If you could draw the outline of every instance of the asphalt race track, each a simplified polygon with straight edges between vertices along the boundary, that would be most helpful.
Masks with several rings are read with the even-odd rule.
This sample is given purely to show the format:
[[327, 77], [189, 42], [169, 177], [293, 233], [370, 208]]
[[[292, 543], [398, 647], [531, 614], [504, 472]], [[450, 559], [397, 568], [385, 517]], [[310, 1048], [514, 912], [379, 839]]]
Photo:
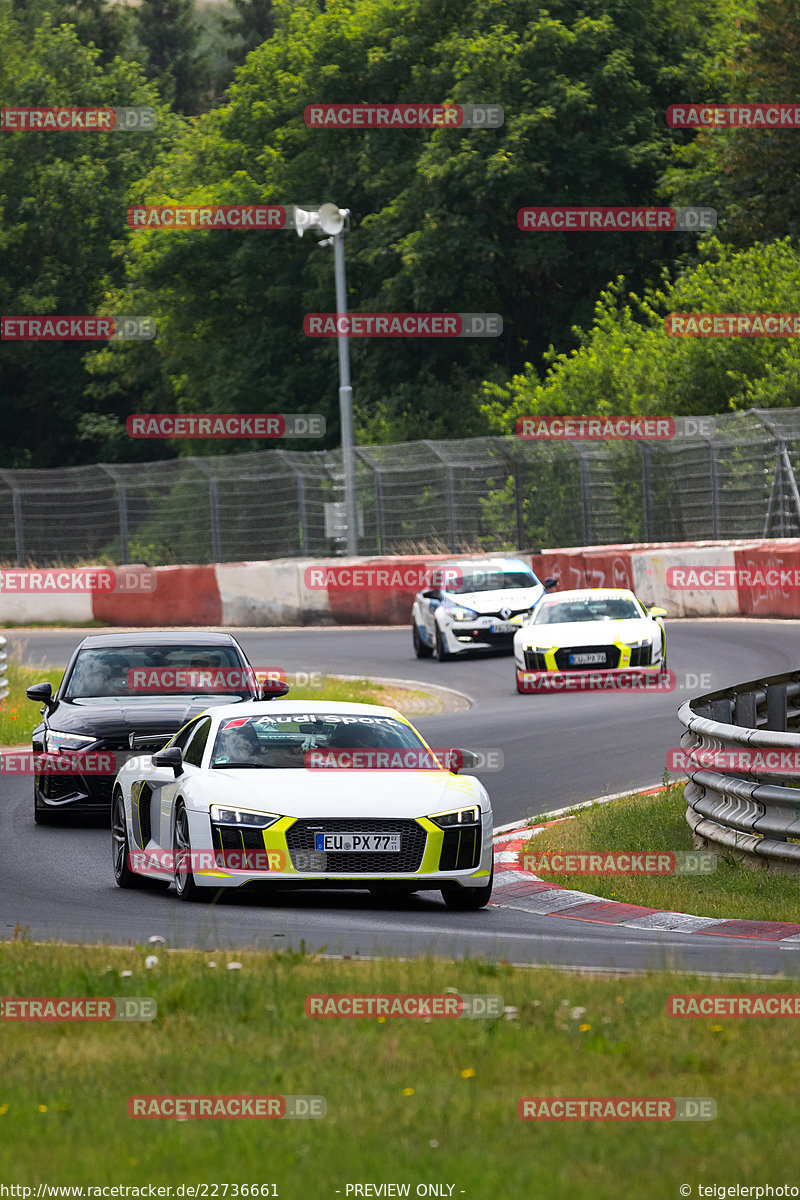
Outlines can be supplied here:
[[[173, 946], [299, 948], [351, 955], [482, 957], [520, 963], [630, 969], [671, 965], [709, 971], [777, 973], [797, 971], [797, 945], [618, 928], [538, 915], [500, 904], [470, 915], [449, 912], [435, 892], [380, 904], [366, 893], [299, 893], [257, 897], [230, 896], [214, 907], [180, 904], [171, 894], [122, 892], [112, 881], [109, 830], [96, 827], [48, 828], [33, 824], [30, 779], [0, 780], [1, 936], [11, 937], [19, 925], [34, 939], [143, 944], [156, 933]], [[426, 681], [454, 688], [471, 698], [470, 711], [417, 718], [416, 723], [431, 745], [502, 750], [504, 769], [482, 775], [493, 801], [496, 826], [592, 797], [661, 782], [667, 748], [678, 746], [681, 727], [674, 716], [680, 704], [692, 694], [787, 670], [798, 664], [800, 621], [707, 620], [667, 622], [669, 666], [677, 675], [678, 690], [671, 694], [598, 693], [519, 696], [515, 690], [513, 660], [507, 656], [477, 657], [445, 664], [414, 658], [408, 629], [234, 630], [255, 666]], [[20, 652], [27, 663], [63, 666], [83, 631], [49, 630], [5, 631], [11, 653]]]

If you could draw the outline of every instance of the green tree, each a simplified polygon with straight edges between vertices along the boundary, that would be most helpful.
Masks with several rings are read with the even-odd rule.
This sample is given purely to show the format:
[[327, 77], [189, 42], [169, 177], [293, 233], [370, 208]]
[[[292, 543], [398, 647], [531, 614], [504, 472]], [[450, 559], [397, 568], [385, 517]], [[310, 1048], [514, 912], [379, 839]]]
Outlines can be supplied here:
[[137, 38], [142, 50], [142, 60], [148, 79], [156, 81], [162, 96], [181, 114], [195, 114], [207, 107], [209, 86], [207, 55], [199, 51], [200, 31], [195, 10], [195, 0], [142, 0], [136, 8]]
[[[705, 61], [725, 35], [717, 26], [723, 0], [690, 0], [678, 10], [667, 0], [564, 0], [547, 11], [522, 0], [374, 0], [338, 3], [322, 14], [316, 4], [284, 1], [277, 10], [275, 35], [250, 54], [230, 90], [229, 103], [200, 121], [169, 162], [160, 164], [141, 191], [150, 202], [336, 202], [351, 209], [353, 229], [346, 239], [350, 309], [364, 311], [499, 312], [506, 326], [499, 339], [354, 340], [351, 345], [360, 437], [465, 436], [483, 431], [477, 388], [481, 379], [501, 380], [542, 355], [551, 343], [563, 349], [575, 344], [572, 326], [590, 321], [595, 296], [618, 273], [640, 288], [696, 243], [686, 235], [522, 234], [516, 226], [517, 209], [531, 204], [651, 204], [674, 139], [663, 112], [676, 95], [698, 93]], [[135, 233], [129, 252], [129, 283], [161, 320], [162, 374], [177, 407], [192, 411], [324, 411], [336, 439], [336, 341], [311, 341], [301, 333], [304, 313], [334, 308], [331, 253], [285, 233]], [[319, 103], [408, 100], [500, 103], [507, 114], [502, 129], [344, 132], [308, 128], [302, 114], [310, 98]]]
[[[164, 149], [174, 119], [162, 110], [154, 133], [55, 132], [4, 132], [0, 138], [0, 312], [9, 315], [61, 314], [73, 315], [115, 311], [105, 306], [113, 288], [120, 288], [124, 280], [121, 258], [115, 252], [125, 226], [126, 193], [132, 182], [147, 172]], [[93, 458], [91, 443], [75, 443], [79, 419], [91, 404], [84, 399], [89, 379], [85, 364], [88, 342], [6, 342], [0, 360], [0, 401], [3, 433], [0, 460], [7, 467], [64, 465]], [[0, 88], [5, 106], [75, 106], [154, 105], [157, 93], [144, 83], [137, 67], [119, 60], [102, 67], [100, 51], [80, 44], [73, 29], [41, 23], [35, 29], [17, 19], [6, 1], [0, 4], [0, 42], [4, 48], [0, 70]], [[136, 399], [126, 394], [112, 411], [121, 416]], [[116, 297], [130, 314], [123, 288]]]
[[224, 34], [236, 43], [228, 48], [228, 57], [237, 65], [241, 65], [251, 51], [273, 36], [274, 26], [273, 0], [232, 0], [235, 16], [221, 16], [221, 23]]

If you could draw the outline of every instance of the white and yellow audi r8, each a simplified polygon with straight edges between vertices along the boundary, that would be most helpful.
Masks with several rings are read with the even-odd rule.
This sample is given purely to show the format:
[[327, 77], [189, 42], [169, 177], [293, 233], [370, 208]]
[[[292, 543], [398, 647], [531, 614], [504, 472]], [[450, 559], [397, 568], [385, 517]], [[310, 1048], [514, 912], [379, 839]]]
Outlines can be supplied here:
[[378, 894], [439, 890], [449, 908], [474, 911], [488, 904], [492, 889], [492, 812], [489, 796], [479, 779], [457, 773], [460, 766], [473, 767], [479, 758], [468, 751], [433, 752], [399, 711], [376, 705], [286, 700], [217, 706], [191, 720], [159, 752], [127, 761], [115, 779], [112, 803], [112, 855], [115, 880], [120, 887], [145, 886], [148, 881], [174, 885], [179, 899], [210, 900], [222, 889], [253, 885], [366, 888]]
[[602, 683], [602, 676], [666, 673], [666, 636], [663, 619], [666, 614], [663, 608], [645, 608], [632, 592], [626, 589], [597, 588], [566, 591], [544, 597], [533, 611], [522, 618], [513, 640], [518, 692], [557, 690], [559, 676], [592, 672]]

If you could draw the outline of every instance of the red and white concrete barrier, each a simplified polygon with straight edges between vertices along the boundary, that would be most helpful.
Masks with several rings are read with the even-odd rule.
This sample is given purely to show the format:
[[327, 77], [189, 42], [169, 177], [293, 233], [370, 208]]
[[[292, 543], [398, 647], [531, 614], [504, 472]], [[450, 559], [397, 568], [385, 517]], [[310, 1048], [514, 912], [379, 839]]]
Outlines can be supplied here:
[[[455, 557], [448, 555], [372, 557], [368, 558], [292, 559], [199, 566], [155, 567], [156, 588], [149, 592], [11, 594], [0, 587], [0, 623], [79, 622], [96, 619], [108, 625], [183, 626], [279, 626], [407, 624], [414, 595], [426, 567]], [[561, 589], [579, 587], [631, 587], [644, 603], [662, 605], [670, 617], [739, 616], [800, 618], [800, 538], [767, 541], [723, 541], [635, 544], [549, 549], [535, 555], [515, 554], [531, 564], [538, 577], [557, 576]], [[479, 560], [487, 555], [459, 556]]]

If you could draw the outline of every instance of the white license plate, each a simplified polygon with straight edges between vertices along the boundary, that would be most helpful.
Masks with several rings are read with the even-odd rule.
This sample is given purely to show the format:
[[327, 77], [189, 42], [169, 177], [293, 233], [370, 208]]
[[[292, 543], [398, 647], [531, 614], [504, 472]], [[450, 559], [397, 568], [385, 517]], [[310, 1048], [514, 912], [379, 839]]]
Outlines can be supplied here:
[[491, 624], [489, 632], [495, 634], [503, 634], [515, 632], [518, 627], [510, 622], [499, 622]]
[[606, 662], [606, 653], [582, 653], [570, 655], [570, 665], [604, 665]]
[[380, 852], [399, 853], [401, 848], [401, 838], [399, 834], [386, 835], [367, 833], [351, 832], [353, 833], [316, 833], [315, 838], [315, 849], [319, 852], [360, 852], [369, 853]]

